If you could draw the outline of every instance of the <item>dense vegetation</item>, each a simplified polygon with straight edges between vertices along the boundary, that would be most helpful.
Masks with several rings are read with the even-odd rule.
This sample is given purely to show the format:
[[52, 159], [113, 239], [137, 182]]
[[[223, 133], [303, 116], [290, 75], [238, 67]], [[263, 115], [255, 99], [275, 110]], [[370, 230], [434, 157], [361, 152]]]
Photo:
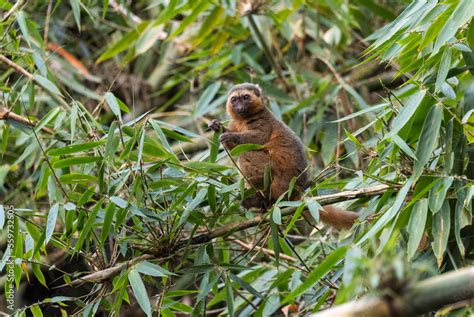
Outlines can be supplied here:
[[[0, 90], [1, 161], [0, 166], [0, 287], [0, 311], [12, 313], [6, 300], [10, 289], [15, 289], [15, 313], [19, 316], [54, 316], [78, 314], [85, 316], [176, 316], [191, 315], [266, 316], [273, 315], [300, 316], [359, 298], [365, 294], [391, 296], [428, 277], [474, 265], [474, 229], [472, 225], [472, 199], [474, 192], [474, 0], [315, 0], [235, 1], [231, 0], [97, 1], [92, 0], [0, 2]], [[312, 184], [301, 201], [291, 202], [284, 195], [265, 215], [243, 210], [239, 204], [246, 190], [234, 162], [236, 156], [252, 147], [241, 146], [227, 153], [207, 126], [210, 119], [228, 120], [223, 107], [229, 87], [243, 81], [259, 84], [268, 98], [268, 107], [303, 139], [311, 166]], [[320, 204], [332, 203], [360, 213], [359, 221], [349, 230], [337, 231], [320, 223], [315, 230], [299, 218], [306, 207], [317, 222]], [[468, 316], [474, 313], [469, 301], [446, 307], [439, 315]], [[365, 188], [370, 190], [356, 197], [340, 195], [331, 200], [321, 195]]]

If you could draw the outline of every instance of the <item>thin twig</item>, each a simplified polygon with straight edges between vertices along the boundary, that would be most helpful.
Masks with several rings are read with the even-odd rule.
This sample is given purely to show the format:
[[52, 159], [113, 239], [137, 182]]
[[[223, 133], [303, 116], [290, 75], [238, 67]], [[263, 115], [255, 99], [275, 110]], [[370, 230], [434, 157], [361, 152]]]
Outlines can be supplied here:
[[[256, 245], [250, 245], [242, 241], [235, 238], [231, 241], [243, 247], [244, 249], [249, 250], [256, 249], [254, 250], [260, 251], [269, 256], [271, 256], [275, 257], [275, 252], [272, 250]], [[292, 262], [297, 262], [297, 259], [292, 257], [285, 254], [281, 254], [278, 256], [283, 259]]]

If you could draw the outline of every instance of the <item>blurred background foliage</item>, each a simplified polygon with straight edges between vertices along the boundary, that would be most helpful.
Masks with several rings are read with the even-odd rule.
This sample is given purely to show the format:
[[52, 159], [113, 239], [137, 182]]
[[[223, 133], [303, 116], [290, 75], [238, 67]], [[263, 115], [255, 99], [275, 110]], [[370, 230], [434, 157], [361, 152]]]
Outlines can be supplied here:
[[[192, 315], [267, 316], [274, 314], [300, 316], [370, 293], [383, 295], [403, 291], [403, 286], [433, 275], [473, 264], [472, 202], [474, 171], [474, 29], [472, 0], [319, 0], [239, 1], [235, 0], [63, 1], [0, 1], [1, 18], [0, 29], [0, 109], [1, 161], [0, 168], [1, 288], [7, 290], [11, 283], [4, 274], [11, 265], [14, 271], [17, 315], [49, 316], [75, 314], [86, 316]], [[216, 236], [212, 242], [195, 240], [206, 232], [256, 217], [240, 208], [244, 187], [235, 167], [206, 125], [212, 119], [228, 120], [223, 109], [227, 91], [232, 85], [243, 82], [259, 83], [267, 97], [269, 108], [304, 140], [314, 182], [301, 202], [288, 202], [283, 198], [269, 213], [271, 221], [249, 229]], [[306, 206], [318, 220], [318, 202], [309, 197], [341, 190], [358, 189], [387, 183], [391, 188], [378, 196], [350, 200], [339, 205], [360, 212], [360, 220], [351, 230], [337, 231], [320, 224], [310, 234], [294, 221]], [[115, 267], [113, 275], [78, 286], [80, 277]], [[473, 314], [472, 308], [455, 306], [438, 314], [458, 316]], [[5, 208], [15, 206], [14, 228], [8, 232]], [[7, 233], [13, 231], [15, 245], [7, 244]], [[282, 217], [289, 208], [296, 209], [296, 216]], [[15, 264], [6, 264], [9, 257], [16, 259]]]

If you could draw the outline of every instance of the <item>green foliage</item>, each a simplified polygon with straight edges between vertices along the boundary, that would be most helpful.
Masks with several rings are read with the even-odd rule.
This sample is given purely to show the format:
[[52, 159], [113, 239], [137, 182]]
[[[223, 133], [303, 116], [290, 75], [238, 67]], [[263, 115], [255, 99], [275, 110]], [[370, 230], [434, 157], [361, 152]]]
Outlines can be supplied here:
[[[5, 290], [14, 284], [20, 295], [14, 315], [81, 314], [88, 317], [100, 312], [117, 316], [127, 309], [149, 315], [175, 316], [181, 313], [201, 316], [211, 311], [230, 316], [268, 316], [296, 306], [301, 316], [372, 293], [388, 294], [386, 277], [408, 283], [473, 263], [472, 199], [474, 194], [474, 39], [473, 0], [425, 1], [345, 0], [236, 2], [232, 1], [74, 1], [67, 2], [38, 1], [17, 7], [0, 0], [1, 10], [14, 10], [1, 21], [0, 85], [2, 157], [0, 168], [1, 274], [13, 266], [14, 280], [0, 280]], [[240, 177], [233, 157], [263, 147], [255, 144], [239, 145], [228, 153], [220, 146], [218, 135], [207, 130], [207, 123], [214, 118], [224, 119], [226, 92], [234, 83], [253, 82], [261, 86], [275, 115], [287, 123], [305, 142], [313, 182], [301, 201], [293, 202], [285, 195], [264, 215], [241, 209], [240, 201], [252, 192]], [[337, 232], [319, 223], [320, 204], [313, 196], [380, 185], [390, 185], [390, 189], [376, 196], [353, 199], [340, 205], [360, 212], [360, 219], [350, 230]], [[306, 207], [320, 229], [312, 234], [298, 221]], [[42, 286], [42, 298], [32, 298], [23, 290]], [[82, 286], [80, 280], [95, 272], [108, 273], [105, 277], [94, 276]], [[7, 205], [15, 206], [14, 221], [7, 218]], [[254, 226], [240, 227], [262, 216], [268, 218]], [[26, 120], [4, 114], [4, 108]], [[264, 181], [268, 184], [272, 176], [269, 167]], [[462, 308], [456, 312], [470, 314], [472, 309]], [[14, 247], [7, 240], [10, 232], [14, 237]]]

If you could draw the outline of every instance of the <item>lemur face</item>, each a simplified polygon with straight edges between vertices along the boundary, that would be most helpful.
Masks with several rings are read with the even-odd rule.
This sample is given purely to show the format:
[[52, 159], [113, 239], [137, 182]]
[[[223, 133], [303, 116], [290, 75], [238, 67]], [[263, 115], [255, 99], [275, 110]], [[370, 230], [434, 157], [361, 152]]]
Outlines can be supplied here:
[[241, 85], [234, 86], [229, 93], [227, 103], [227, 108], [230, 114], [233, 114], [241, 118], [246, 118], [264, 109], [261, 92], [259, 87], [251, 84], [239, 84]]

